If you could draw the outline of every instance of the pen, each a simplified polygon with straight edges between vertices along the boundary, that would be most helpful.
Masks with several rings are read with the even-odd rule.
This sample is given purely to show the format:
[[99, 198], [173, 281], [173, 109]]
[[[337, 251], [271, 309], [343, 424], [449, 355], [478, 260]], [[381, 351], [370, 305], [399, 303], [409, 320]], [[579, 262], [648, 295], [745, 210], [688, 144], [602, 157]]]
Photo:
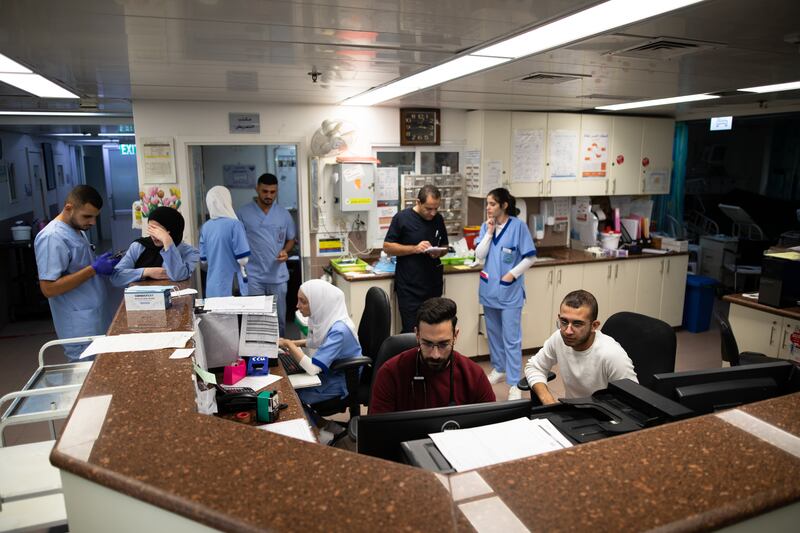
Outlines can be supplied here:
[[439, 232], [437, 229], [435, 232], [436, 245], [438, 248], [439, 242], [439, 238], [438, 234]]

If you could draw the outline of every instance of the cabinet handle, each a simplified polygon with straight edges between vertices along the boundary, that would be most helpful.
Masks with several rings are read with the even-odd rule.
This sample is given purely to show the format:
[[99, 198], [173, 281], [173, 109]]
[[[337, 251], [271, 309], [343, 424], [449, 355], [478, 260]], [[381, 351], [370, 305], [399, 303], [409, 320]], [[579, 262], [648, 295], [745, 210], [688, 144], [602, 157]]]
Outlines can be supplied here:
[[551, 194], [552, 190], [552, 181], [549, 181], [548, 184], [548, 194]]
[[618, 269], [619, 265], [617, 264], [615, 264], [615, 273], [614, 278], [617, 279], [618, 277]]
[[662, 258], [661, 263], [660, 274], [662, 274], [663, 276], [664, 270], [664, 261]]
[[560, 285], [562, 280], [562, 270], [560, 269], [559, 268], [557, 280], [557, 284]]
[[773, 322], [771, 327], [771, 331], [769, 343], [770, 347], [773, 343], [773, 339], [775, 330], [775, 322]]
[[551, 285], [552, 285], [553, 279], [553, 271], [551, 270], [548, 275], [548, 284]]
[[608, 273], [607, 275], [608, 279], [611, 279], [612, 267], [612, 266], [610, 263], [608, 266]]
[[616, 177], [613, 181], [612, 195], [616, 193]]
[[607, 179], [605, 183], [605, 192], [604, 194], [608, 195], [609, 185], [609, 180]]
[[788, 331], [790, 326], [787, 325], [786, 329], [784, 330], [782, 339], [781, 344], [781, 346], [782, 348], [786, 346], [786, 339]]
[[666, 260], [667, 268], [667, 273], [671, 272], [670, 271], [670, 266], [671, 260], [667, 259], [669, 260]]

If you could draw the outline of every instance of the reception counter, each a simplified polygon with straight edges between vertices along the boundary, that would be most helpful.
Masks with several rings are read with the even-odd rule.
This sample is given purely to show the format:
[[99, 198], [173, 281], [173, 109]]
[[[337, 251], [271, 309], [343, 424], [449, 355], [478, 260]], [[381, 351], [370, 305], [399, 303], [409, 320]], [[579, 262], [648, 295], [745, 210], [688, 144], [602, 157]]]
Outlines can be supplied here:
[[[96, 360], [50, 459], [61, 470], [70, 529], [74, 531], [406, 531], [645, 530], [694, 531], [720, 527], [754, 517], [770, 520], [783, 513], [798, 514], [800, 467], [800, 393], [742, 407], [729, 420], [709, 415], [470, 472], [443, 476], [406, 466], [290, 438], [215, 417], [197, 414], [191, 360], [168, 360], [171, 350], [102, 354]], [[167, 311], [167, 329], [189, 330], [194, 320], [188, 300]], [[108, 333], [130, 333], [123, 307]], [[759, 436], [780, 427], [782, 440], [774, 446]], [[296, 412], [282, 414], [282, 420], [303, 415]], [[778, 514], [763, 514], [779, 508]]]

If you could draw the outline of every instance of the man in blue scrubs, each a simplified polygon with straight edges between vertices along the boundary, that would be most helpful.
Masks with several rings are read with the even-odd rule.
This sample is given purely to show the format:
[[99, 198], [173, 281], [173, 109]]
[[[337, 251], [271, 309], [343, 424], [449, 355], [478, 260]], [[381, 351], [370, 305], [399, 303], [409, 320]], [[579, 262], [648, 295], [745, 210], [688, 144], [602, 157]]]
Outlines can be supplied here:
[[277, 301], [277, 309], [281, 336], [285, 335], [286, 298], [289, 275], [286, 262], [295, 243], [295, 225], [289, 212], [277, 203], [278, 183], [275, 175], [266, 173], [259, 177], [256, 189], [257, 196], [254, 201], [240, 208], [236, 214], [244, 225], [251, 252], [250, 260], [247, 265], [248, 279], [248, 292], [249, 296], [266, 295], [274, 295]]
[[[84, 232], [96, 224], [103, 202], [98, 192], [90, 186], [80, 184], [70, 192], [61, 213], [36, 236], [34, 246], [41, 291], [48, 299], [57, 335], [61, 339], [104, 334], [110, 324], [111, 314], [107, 308], [106, 277], [110, 276], [117, 261], [108, 253], [95, 257], [92, 247]], [[65, 344], [65, 354], [72, 361], [77, 360], [87, 344]]]

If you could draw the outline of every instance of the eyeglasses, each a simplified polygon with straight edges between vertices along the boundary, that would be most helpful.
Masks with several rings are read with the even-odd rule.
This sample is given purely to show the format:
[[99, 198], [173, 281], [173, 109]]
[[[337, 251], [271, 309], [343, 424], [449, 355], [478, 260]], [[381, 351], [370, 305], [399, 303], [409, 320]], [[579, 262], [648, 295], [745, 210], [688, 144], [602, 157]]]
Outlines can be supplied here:
[[574, 330], [578, 330], [583, 328], [587, 326], [586, 322], [578, 320], [571, 321], [561, 317], [562, 316], [558, 316], [558, 318], [556, 322], [556, 326], [561, 329], [564, 330], [568, 328], [571, 324]]
[[443, 353], [453, 346], [453, 341], [446, 341], [438, 343], [434, 343], [424, 340], [420, 340], [419, 344], [421, 349], [427, 352], [432, 352], [437, 349], [441, 353]]

